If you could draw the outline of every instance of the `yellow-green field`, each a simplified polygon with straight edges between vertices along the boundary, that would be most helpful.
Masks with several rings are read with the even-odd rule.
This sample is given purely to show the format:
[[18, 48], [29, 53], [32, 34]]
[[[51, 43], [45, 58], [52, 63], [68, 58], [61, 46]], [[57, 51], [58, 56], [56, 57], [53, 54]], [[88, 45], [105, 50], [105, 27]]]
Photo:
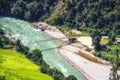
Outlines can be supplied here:
[[6, 50], [0, 49], [0, 76], [5, 76], [5, 80], [53, 80], [52, 77], [49, 76], [40, 72], [40, 67], [30, 61], [23, 55], [19, 53], [12, 49], [10, 50]]
[[100, 42], [100, 44], [107, 44], [108, 42], [108, 38], [102, 38]]
[[86, 32], [81, 32], [81, 34], [78, 34], [72, 33], [73, 37], [77, 38], [80, 37], [86, 37], [90, 36], [90, 34]]

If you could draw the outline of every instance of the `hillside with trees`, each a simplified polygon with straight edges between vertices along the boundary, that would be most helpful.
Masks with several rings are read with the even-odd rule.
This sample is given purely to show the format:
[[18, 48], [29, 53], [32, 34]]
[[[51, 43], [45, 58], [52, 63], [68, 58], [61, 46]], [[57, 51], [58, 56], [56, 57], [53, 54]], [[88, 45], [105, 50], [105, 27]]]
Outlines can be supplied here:
[[71, 28], [76, 28], [76, 29], [85, 31], [90, 32], [94, 31], [94, 29], [99, 29], [99, 31], [100, 31], [102, 35], [107, 35], [112, 31], [110, 30], [116, 31], [113, 33], [117, 34], [120, 34], [120, 22], [119, 24], [120, 18], [120, 1], [118, 0], [61, 0], [57, 6], [57, 10], [54, 10], [50, 17], [46, 21], [49, 23], [53, 25], [63, 26], [67, 26]]
[[7, 16], [14, 17], [30, 21], [36, 21], [44, 19], [48, 17], [51, 12], [54, 8], [55, 6], [58, 1], [59, 0], [0, 0], [0, 16]]
[[95, 29], [99, 29], [102, 35], [109, 35], [107, 34], [111, 32], [111, 29], [115, 31], [114, 33], [116, 34], [120, 34], [120, 22], [119, 24], [120, 16], [120, 1], [118, 0], [51, 0], [53, 1], [49, 0], [0, 0], [0, 16], [7, 16], [14, 17], [30, 21], [45, 21], [53, 25], [61, 26], [65, 26], [71, 28], [75, 28], [79, 30], [88, 31], [86, 32], [91, 32]]
[[[91, 34], [92, 39], [92, 43], [95, 49], [94, 55], [95, 55], [111, 62], [112, 66], [111, 73], [111, 80], [118, 80], [119, 78], [117, 71], [120, 65], [120, 61], [119, 63], [120, 57], [119, 59], [120, 53], [119, 55], [120, 51], [119, 44], [116, 44], [116, 41], [119, 36], [120, 38], [120, 1], [118, 0], [61, 0], [59, 2], [54, 10], [48, 19], [46, 19], [46, 23], [47, 22], [50, 24], [61, 27], [66, 28], [66, 27], [70, 29], [76, 29], [82, 31], [89, 32], [87, 33]], [[108, 36], [106, 44], [102, 44], [100, 43], [102, 38], [102, 36]]]

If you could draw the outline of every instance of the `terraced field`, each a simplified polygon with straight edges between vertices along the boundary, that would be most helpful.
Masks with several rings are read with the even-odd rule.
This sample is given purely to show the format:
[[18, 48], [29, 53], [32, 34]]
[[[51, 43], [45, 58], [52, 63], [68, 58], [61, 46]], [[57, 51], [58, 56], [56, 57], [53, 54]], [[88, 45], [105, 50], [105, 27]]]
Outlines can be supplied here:
[[54, 80], [49, 76], [47, 75], [42, 73], [39, 71], [40, 67], [30, 61], [23, 55], [19, 53], [12, 49], [8, 50], [6, 50], [0, 49], [0, 76], [5, 76], [5, 79], [8, 80]]

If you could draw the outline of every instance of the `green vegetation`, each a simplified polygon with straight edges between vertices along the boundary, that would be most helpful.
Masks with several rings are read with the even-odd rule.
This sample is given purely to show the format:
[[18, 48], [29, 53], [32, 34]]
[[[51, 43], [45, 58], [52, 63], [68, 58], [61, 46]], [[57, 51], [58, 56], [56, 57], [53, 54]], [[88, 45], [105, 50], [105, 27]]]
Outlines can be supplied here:
[[31, 21], [43, 20], [53, 25], [60, 26], [66, 26], [70, 28], [75, 28], [82, 31], [86, 31], [89, 33], [91, 33], [95, 29], [99, 29], [102, 35], [108, 35], [111, 31], [112, 30], [116, 29], [116, 35], [117, 37], [120, 33], [120, 22], [119, 24], [120, 14], [120, 1], [118, 0], [95, 0], [57, 0], [31, 0], [27, 1], [23, 0], [11, 0], [13, 1], [7, 0], [0, 0], [0, 16], [6, 16], [15, 17], [26, 20]]
[[111, 39], [109, 39], [111, 43], [107, 42], [109, 43], [105, 45], [104, 43], [104, 46], [101, 46], [102, 49], [98, 51], [97, 50], [94, 54], [97, 56], [102, 58], [111, 62], [112, 66], [110, 76], [110, 80], [119, 80], [120, 78], [120, 74], [119, 76], [117, 71], [119, 70], [120, 64], [120, 56], [119, 58], [120, 54], [120, 48], [119, 44], [116, 44], [114, 40], [116, 39], [115, 36], [113, 40]]
[[29, 52], [29, 48], [26, 47], [21, 44], [20, 40], [17, 40], [15, 46], [17, 51], [22, 52], [20, 53], [28, 54]]
[[100, 45], [101, 35], [99, 31], [98, 30], [94, 30], [96, 31], [93, 31], [91, 35], [92, 39], [92, 45], [94, 45], [95, 50], [99, 51], [101, 49]]
[[19, 79], [26, 80], [40, 80], [38, 79], [45, 80], [52, 80], [52, 79], [51, 77], [47, 75], [42, 73], [39, 71], [40, 67], [35, 64], [34, 64], [30, 61], [23, 55], [19, 53], [12, 49], [7, 50], [3, 49], [0, 49], [0, 62], [1, 60], [0, 67], [0, 74], [1, 78], [3, 75], [5, 78], [5, 80], [21, 80]]
[[70, 28], [75, 28], [82, 31], [86, 31], [90, 33], [95, 29], [99, 29], [102, 35], [109, 35], [108, 33], [112, 32], [110, 31], [116, 29], [116, 36], [120, 34], [120, 25], [119, 21], [120, 17], [120, 1], [118, 0], [95, 0], [57, 0], [31, 0], [27, 1], [23, 0], [12, 0], [14, 1], [6, 0], [0, 0], [0, 16], [10, 16], [15, 17], [26, 20], [31, 21], [43, 20], [53, 25], [62, 26], [66, 26]]
[[119, 68], [120, 64], [120, 63], [119, 59], [120, 61], [119, 55], [120, 51], [119, 48], [117, 48], [113, 51], [115, 52], [115, 57], [111, 60], [112, 66], [110, 77], [110, 80], [119, 80], [120, 79], [120, 75], [118, 75], [118, 72], [117, 72]]
[[81, 34], [76, 34], [74, 35], [73, 33], [73, 36], [78, 37], [86, 36], [90, 36], [90, 34], [86, 32], [81, 32]]
[[[102, 57], [103, 59], [108, 60], [110, 61], [111, 59], [115, 57], [115, 53], [114, 52], [117, 49], [120, 50], [119, 48], [119, 44], [116, 43], [116, 33], [114, 32], [114, 30], [110, 32], [108, 38], [105, 38], [102, 40], [102, 39], [100, 39], [101, 40], [101, 42], [99, 42], [99, 47], [98, 48], [99, 50], [96, 51], [95, 53], [96, 56], [98, 56], [98, 57]], [[92, 36], [92, 39], [95, 40], [95, 42], [97, 42], [98, 43], [98, 40], [96, 40]], [[97, 34], [99, 31], [96, 32], [96, 31], [94, 35], [92, 34], [94, 36], [97, 35]], [[98, 34], [99, 37], [101, 34]], [[95, 44], [94, 46], [96, 46]], [[93, 41], [94, 42], [94, 41]], [[96, 48], [96, 47], [95, 48]]]
[[[119, 21], [120, 17], [119, 18], [120, 14], [120, 4], [119, 6], [120, 2], [119, 0], [95, 0], [97, 1], [93, 0], [61, 0], [57, 5], [57, 10], [55, 9], [52, 13], [50, 17], [46, 20], [47, 22], [53, 25], [59, 25], [59, 26], [63, 25], [67, 26], [71, 28], [75, 28], [79, 30], [86, 31], [90, 33], [95, 29], [99, 29], [99, 31], [100, 31], [102, 35], [109, 35], [107, 34], [111, 32], [111, 30], [116, 29], [116, 34], [119, 35], [120, 33], [120, 25]], [[52, 15], [53, 14], [55, 15]]]
[[[60, 71], [56, 69], [54, 69], [55, 68], [51, 69], [48, 64], [43, 60], [42, 52], [37, 49], [34, 50], [32, 51], [29, 50], [29, 48], [21, 44], [20, 40], [18, 40], [14, 43], [13, 44], [8, 43], [4, 44], [5, 43], [5, 41], [9, 41], [10, 42], [11, 41], [6, 38], [4, 35], [5, 35], [4, 32], [2, 29], [0, 29], [0, 33], [1, 33], [0, 38], [2, 40], [0, 41], [0, 45], [1, 47], [0, 47], [1, 48], [0, 51], [1, 53], [0, 53], [0, 71], [1, 73], [0, 73], [0, 80], [2, 79], [2, 80], [15, 80], [15, 79], [24, 79], [24, 80], [39, 80], [39, 79], [42, 79], [42, 80], [51, 80], [53, 78], [54, 80], [68, 80], [68, 79], [73, 79], [76, 80], [76, 78], [73, 75], [70, 75], [70, 76], [66, 77], [63, 75], [63, 73]], [[5, 45], [8, 45], [8, 44], [11, 45], [12, 47], [9, 47], [9, 49], [6, 49]], [[13, 45], [16, 50], [19, 51], [17, 52], [15, 50], [13, 50]], [[35, 64], [33, 64], [32, 62], [34, 62]], [[30, 59], [32, 62], [29, 61]], [[29, 60], [27, 60], [27, 57]], [[45, 74], [42, 74], [42, 73], [45, 73]], [[45, 75], [45, 74], [48, 74], [48, 75]], [[52, 76], [52, 78], [49, 77]], [[28, 61], [30, 62], [28, 63]], [[37, 64], [36, 66], [35, 64]], [[12, 65], [14, 65], [14, 67]], [[20, 52], [20, 53], [17, 53]], [[5, 49], [3, 50], [3, 49]], [[20, 54], [20, 53], [22, 53]], [[18, 58], [18, 57], [20, 57]], [[30, 64], [30, 63], [32, 63]], [[31, 76], [31, 75], [33, 75]], [[48, 75], [50, 75], [48, 76]], [[26, 77], [26, 76], [28, 76]], [[5, 39], [4, 38], [5, 38]], [[24, 72], [23, 71], [24, 71]], [[42, 72], [42, 73], [41, 73]], [[44, 78], [45, 77], [45, 78]]]
[[53, 77], [54, 80], [64, 80], [65, 78], [63, 74], [61, 73], [62, 72], [56, 69], [51, 69], [48, 64], [44, 61], [42, 56], [41, 51], [37, 50], [39, 49], [34, 50], [31, 52], [30, 53], [29, 49], [21, 44], [20, 40], [18, 40], [17, 39], [16, 44], [17, 51], [21, 52], [26, 55], [26, 57], [38, 65], [41, 66], [40, 72], [41, 71], [43, 73], [47, 74]]
[[[26, 80], [40, 80], [38, 79], [47, 80], [53, 80], [52, 77], [49, 76], [40, 72], [40, 69], [41, 67], [33, 63], [29, 60], [26, 57], [26, 56], [17, 52], [13, 49], [13, 46], [16, 46], [16, 49], [20, 52], [26, 54], [30, 51], [29, 50], [28, 48], [23, 46], [24, 45], [21, 45], [19, 40], [15, 43], [17, 44], [12, 43], [9, 39], [5, 37], [5, 35], [4, 31], [0, 28], [0, 80], [21, 80], [19, 79]], [[33, 51], [33, 53], [38, 53], [34, 51]], [[38, 58], [40, 54], [37, 54]]]
[[8, 49], [13, 47], [13, 42], [9, 41], [5, 36], [4, 34], [5, 34], [3, 30], [0, 28], [0, 48]]
[[108, 38], [109, 36], [108, 44], [111, 45], [116, 41], [116, 34], [114, 30], [113, 30], [109, 33]]
[[76, 38], [84, 36], [90, 36], [90, 33], [83, 31], [79, 34], [77, 34], [71, 30], [68, 26], [56, 26], [59, 30], [65, 34], [65, 36], [70, 37], [70, 36]]
[[77, 34], [73, 32], [71, 32], [71, 36], [75, 38], [81, 37], [90, 36], [89, 33], [85, 32], [81, 32], [80, 34]]
[[102, 58], [106, 60], [110, 60], [109, 61], [114, 58], [115, 54], [114, 49], [115, 51], [117, 47], [119, 50], [119, 46], [117, 45], [112, 45], [110, 46], [104, 46], [102, 50], [95, 52], [95, 55]]
[[107, 40], [108, 43], [103, 45], [101, 45], [101, 49], [99, 51], [97, 50], [94, 54], [97, 56], [102, 58], [111, 62], [112, 66], [110, 76], [110, 78], [108, 79], [113, 80], [119, 80], [120, 78], [120, 74], [119, 76], [118, 72], [120, 65], [120, 56], [119, 58], [120, 54], [120, 45], [115, 42], [116, 38], [115, 35], [109, 35], [113, 37], [109, 37]]
[[31, 21], [42, 20], [46, 18], [50, 15], [50, 13], [54, 8], [56, 4], [58, 1], [59, 0], [0, 0], [0, 17], [1, 15], [4, 16], [10, 16], [18, 18], [27, 20]]
[[102, 38], [100, 42], [100, 44], [107, 44], [108, 42], [108, 38]]

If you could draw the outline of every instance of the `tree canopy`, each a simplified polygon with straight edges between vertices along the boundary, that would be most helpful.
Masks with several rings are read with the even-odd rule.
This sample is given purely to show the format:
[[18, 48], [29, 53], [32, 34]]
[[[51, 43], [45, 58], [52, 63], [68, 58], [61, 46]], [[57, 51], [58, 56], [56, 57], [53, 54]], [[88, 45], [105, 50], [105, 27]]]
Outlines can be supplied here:
[[14, 17], [30, 21], [42, 20], [44, 16], [48, 16], [54, 8], [56, 4], [58, 1], [59, 0], [51, 0], [53, 1], [49, 0], [0, 0], [0, 16], [7, 16]]

